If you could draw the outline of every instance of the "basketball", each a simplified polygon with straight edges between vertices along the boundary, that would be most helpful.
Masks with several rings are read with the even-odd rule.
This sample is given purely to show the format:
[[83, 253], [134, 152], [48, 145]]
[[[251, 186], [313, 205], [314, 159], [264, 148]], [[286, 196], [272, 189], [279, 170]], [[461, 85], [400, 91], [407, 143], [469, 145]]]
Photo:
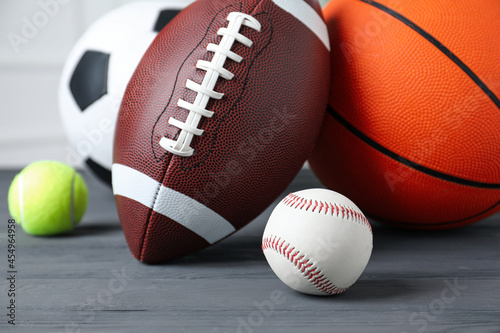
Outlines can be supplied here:
[[404, 228], [419, 229], [447, 229], [459, 227], [476, 222], [500, 210], [500, 7], [496, 1], [440, 0], [405, 1], [401, 0], [337, 0], [329, 3], [324, 10], [331, 40], [331, 92], [325, 120], [319, 139], [309, 159], [311, 167], [320, 180], [331, 189], [349, 197], [369, 216], [377, 221]]

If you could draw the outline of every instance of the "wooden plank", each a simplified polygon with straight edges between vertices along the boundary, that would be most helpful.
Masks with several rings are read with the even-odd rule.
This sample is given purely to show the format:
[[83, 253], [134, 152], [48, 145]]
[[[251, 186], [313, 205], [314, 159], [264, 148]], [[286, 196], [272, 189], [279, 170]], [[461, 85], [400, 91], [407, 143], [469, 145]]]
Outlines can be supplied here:
[[[230, 238], [202, 252], [162, 265], [152, 266], [139, 263], [130, 255], [115, 211], [113, 198], [109, 189], [85, 175], [90, 191], [89, 210], [81, 226], [71, 235], [49, 238], [30, 237], [18, 229], [17, 236], [19, 273], [17, 283], [17, 328], [10, 328], [2, 312], [0, 332], [206, 332], [370, 332], [375, 333], [400, 332], [500, 332], [500, 214], [475, 225], [448, 232], [424, 233], [393, 229], [374, 223], [374, 251], [369, 265], [357, 284], [344, 294], [325, 298], [302, 295], [288, 288], [277, 279], [267, 264], [260, 248], [261, 235], [272, 208], [265, 211], [258, 219]], [[0, 171], [1, 210], [4, 221], [0, 230], [0, 275], [2, 279], [1, 307], [6, 310], [6, 234], [7, 206], [4, 195], [15, 172]], [[303, 170], [286, 192], [322, 186], [309, 170]]]

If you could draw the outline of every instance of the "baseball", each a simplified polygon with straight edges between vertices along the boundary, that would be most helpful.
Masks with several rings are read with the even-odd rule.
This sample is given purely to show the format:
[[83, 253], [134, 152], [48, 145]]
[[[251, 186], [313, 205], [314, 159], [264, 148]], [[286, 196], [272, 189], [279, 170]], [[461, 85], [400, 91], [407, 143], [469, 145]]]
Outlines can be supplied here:
[[262, 243], [262, 248], [265, 256], [274, 273], [287, 285], [293, 289], [300, 292], [313, 295], [329, 295], [342, 293], [355, 283], [365, 269], [372, 252], [372, 230], [369, 222], [357, 206], [350, 200], [344, 196], [333, 191], [322, 189], [309, 189], [290, 194], [279, 203], [271, 215], [264, 232]]

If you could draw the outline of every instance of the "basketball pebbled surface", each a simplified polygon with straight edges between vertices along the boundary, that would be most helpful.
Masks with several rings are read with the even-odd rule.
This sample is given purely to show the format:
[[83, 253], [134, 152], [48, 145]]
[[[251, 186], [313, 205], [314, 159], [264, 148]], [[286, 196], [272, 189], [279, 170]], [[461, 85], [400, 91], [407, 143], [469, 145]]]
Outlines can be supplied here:
[[323, 11], [329, 27], [332, 48], [332, 82], [328, 114], [317, 145], [310, 159], [311, 167], [326, 186], [347, 196], [358, 204], [364, 212], [382, 222], [401, 227], [421, 229], [446, 229], [470, 224], [496, 212], [500, 209], [500, 113], [500, 63], [498, 59], [500, 24], [500, 8], [497, 3], [489, 1], [457, 1], [341, 0], [329, 4]]

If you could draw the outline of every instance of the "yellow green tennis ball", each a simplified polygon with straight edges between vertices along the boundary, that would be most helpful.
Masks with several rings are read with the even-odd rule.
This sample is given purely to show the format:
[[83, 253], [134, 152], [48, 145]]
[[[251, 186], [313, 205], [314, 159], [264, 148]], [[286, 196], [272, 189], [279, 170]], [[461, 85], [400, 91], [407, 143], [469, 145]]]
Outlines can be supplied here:
[[43, 236], [62, 234], [71, 231], [81, 220], [87, 207], [88, 193], [84, 180], [76, 170], [65, 164], [53, 161], [39, 161], [29, 165], [16, 175], [9, 189], [8, 199], [10, 214], [23, 228], [28, 234]]

